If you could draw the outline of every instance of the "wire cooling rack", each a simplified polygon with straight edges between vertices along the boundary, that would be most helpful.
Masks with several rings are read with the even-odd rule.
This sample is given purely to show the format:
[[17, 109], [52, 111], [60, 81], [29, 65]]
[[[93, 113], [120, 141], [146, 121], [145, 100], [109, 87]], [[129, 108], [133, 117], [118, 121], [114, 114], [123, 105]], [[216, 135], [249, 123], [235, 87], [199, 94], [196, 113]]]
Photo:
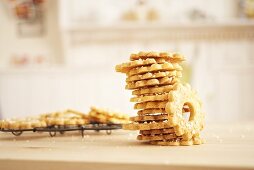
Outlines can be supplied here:
[[45, 127], [37, 127], [30, 129], [17, 129], [19, 130], [11, 129], [1, 129], [0, 131], [5, 132], [9, 132], [16, 136], [20, 136], [24, 132], [48, 132], [51, 137], [57, 136], [55, 135], [58, 133], [63, 134], [68, 131], [80, 131], [83, 138], [84, 136], [84, 132], [88, 130], [93, 130], [98, 132], [102, 130], [106, 130], [106, 134], [110, 135], [112, 132], [112, 130], [122, 129], [122, 125], [120, 124], [109, 124], [91, 123], [93, 124], [81, 125], [57, 125]]

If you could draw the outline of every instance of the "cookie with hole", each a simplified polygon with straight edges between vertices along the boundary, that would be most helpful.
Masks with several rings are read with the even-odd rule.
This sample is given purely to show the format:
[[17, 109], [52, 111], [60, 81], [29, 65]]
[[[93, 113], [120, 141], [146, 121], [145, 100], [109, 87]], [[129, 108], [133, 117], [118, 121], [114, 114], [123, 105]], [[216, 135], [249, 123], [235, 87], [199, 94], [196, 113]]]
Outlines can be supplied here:
[[[195, 91], [192, 90], [189, 84], [185, 84], [185, 85], [178, 83], [175, 87], [170, 93], [170, 99], [166, 105], [165, 109], [168, 114], [168, 118], [170, 125], [174, 126], [175, 131], [178, 136], [183, 136], [184, 139], [187, 140], [191, 139], [194, 135], [199, 133], [203, 128], [204, 124], [204, 114], [202, 110], [202, 104], [200, 100]], [[190, 115], [189, 120], [186, 120], [183, 115], [183, 105], [187, 105], [190, 111]]]

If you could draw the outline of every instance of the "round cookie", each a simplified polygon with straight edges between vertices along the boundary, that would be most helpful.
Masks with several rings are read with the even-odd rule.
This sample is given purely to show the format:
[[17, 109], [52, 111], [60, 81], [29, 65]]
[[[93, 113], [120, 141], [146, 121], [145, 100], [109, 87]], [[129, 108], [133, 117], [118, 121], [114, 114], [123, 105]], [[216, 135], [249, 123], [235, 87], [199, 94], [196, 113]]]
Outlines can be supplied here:
[[160, 134], [158, 135], [138, 135], [137, 138], [139, 140], [144, 140], [155, 141], [166, 140], [170, 140], [178, 138], [180, 138], [174, 134]]
[[142, 80], [152, 79], [156, 78], [169, 77], [173, 77], [171, 76], [178, 77], [182, 77], [182, 72], [174, 70], [175, 71], [166, 71], [152, 72], [154, 73], [149, 72], [144, 74], [134, 75], [126, 78], [126, 82], [132, 82]]
[[155, 64], [157, 63], [158, 64], [162, 64], [168, 61], [164, 58], [147, 58], [145, 59], [139, 59], [127, 62], [117, 65], [116, 64], [115, 70], [118, 72], [126, 73], [131, 69], [135, 67], [139, 67], [144, 66]]
[[140, 122], [155, 121], [163, 121], [168, 119], [168, 115], [166, 114], [162, 114], [164, 115], [157, 115], [143, 116], [139, 116], [131, 117], [130, 120], [136, 122]]
[[157, 102], [151, 101], [152, 102], [137, 103], [134, 105], [134, 109], [140, 110], [141, 109], [163, 109], [165, 108], [168, 101], [161, 101]]
[[169, 128], [165, 129], [160, 129], [146, 130], [142, 130], [141, 129], [140, 134], [145, 135], [154, 135], [165, 134], [174, 133], [174, 129], [172, 128]]
[[181, 62], [185, 60], [183, 55], [176, 53], [160, 52], [162, 53], [154, 52], [144, 52], [142, 51], [137, 54], [131, 54], [130, 59], [131, 60], [143, 59], [148, 58], [165, 58], [171, 61], [172, 62]]
[[165, 101], [169, 100], [169, 93], [164, 93], [166, 94], [157, 94], [146, 96], [142, 96], [132, 97], [130, 100], [130, 102], [141, 102], [156, 101]]
[[128, 77], [135, 75], [142, 74], [150, 72], [167, 71], [175, 71], [173, 70], [181, 71], [182, 69], [182, 68], [179, 64], [175, 63], [171, 64], [173, 63], [166, 62], [162, 64], [153, 64], [149, 66], [139, 67], [133, 68], [126, 73]]
[[128, 82], [126, 86], [126, 89], [131, 89], [129, 90], [136, 89], [146, 87], [162, 85], [169, 85], [169, 84], [171, 85], [177, 82], [179, 82], [179, 79], [175, 77], [162, 77], [164, 78], [152, 79], [146, 80], [142, 80], [135, 82]]
[[171, 128], [171, 127], [166, 120], [164, 123], [164, 121], [162, 122], [154, 122], [146, 123], [148, 122], [141, 123], [137, 123], [123, 124], [123, 129], [128, 130], [147, 130], [156, 129]]
[[166, 113], [165, 109], [142, 109], [144, 110], [139, 110], [137, 113], [139, 116], [150, 115], [165, 114]]
[[170, 92], [174, 87], [174, 85], [164, 85], [166, 86], [154, 87], [149, 87], [148, 89], [148, 87], [140, 89], [139, 89], [132, 91], [132, 95], [138, 95], [136, 96], [144, 95], [159, 94]]
[[[202, 104], [200, 100], [197, 96], [196, 92], [191, 89], [190, 85], [186, 84], [187, 85], [177, 84], [174, 89], [170, 93], [170, 100], [166, 105], [165, 109], [169, 116], [168, 120], [171, 125], [174, 126], [175, 131], [178, 136], [183, 136], [184, 139], [187, 140], [191, 139], [195, 134], [199, 134], [199, 132], [203, 129], [204, 123], [204, 115], [202, 111], [201, 110], [201, 106]], [[184, 116], [183, 115], [183, 109], [184, 105], [188, 105], [188, 106], [190, 110], [190, 116], [189, 120], [185, 120]]]

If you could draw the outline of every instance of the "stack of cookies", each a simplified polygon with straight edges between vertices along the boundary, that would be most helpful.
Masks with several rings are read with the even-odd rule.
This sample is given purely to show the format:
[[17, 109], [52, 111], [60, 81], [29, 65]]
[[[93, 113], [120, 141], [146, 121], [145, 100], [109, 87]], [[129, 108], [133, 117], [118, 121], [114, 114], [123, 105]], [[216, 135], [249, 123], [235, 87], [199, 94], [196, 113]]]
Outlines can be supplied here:
[[137, 109], [137, 116], [131, 118], [132, 122], [123, 126], [124, 129], [131, 130], [139, 130], [138, 140], [148, 141], [152, 144], [161, 145], [184, 145], [201, 144], [202, 140], [199, 136], [200, 131], [203, 129], [204, 123], [204, 114], [201, 109], [202, 104], [195, 91], [192, 90], [189, 84], [183, 84], [179, 81], [182, 75], [182, 68], [180, 64], [185, 59], [182, 55], [175, 53], [159, 52], [140, 52], [137, 54], [131, 54], [130, 61], [120, 64], [116, 66], [116, 72], [126, 73], [126, 89], [133, 90], [131, 94], [135, 95], [130, 99], [131, 102], [135, 102], [134, 109]]

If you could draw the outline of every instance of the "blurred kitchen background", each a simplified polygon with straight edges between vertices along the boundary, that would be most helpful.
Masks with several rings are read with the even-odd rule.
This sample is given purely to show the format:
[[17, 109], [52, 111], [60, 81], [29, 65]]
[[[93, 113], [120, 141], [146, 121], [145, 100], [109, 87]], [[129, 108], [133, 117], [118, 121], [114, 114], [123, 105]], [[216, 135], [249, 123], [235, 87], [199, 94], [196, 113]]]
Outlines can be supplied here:
[[203, 101], [208, 122], [221, 122], [254, 121], [254, 113], [252, 109], [254, 90], [254, 0], [127, 0], [0, 0], [0, 112], [1, 118], [19, 117], [71, 108], [86, 112], [93, 105], [127, 113], [134, 116], [133, 103], [128, 102], [131, 95], [130, 91], [125, 90], [125, 76], [114, 71], [114, 66], [127, 60], [130, 54], [144, 50], [153, 51], [177, 51], [185, 55], [187, 60], [184, 64], [184, 80], [189, 81], [198, 92]]

